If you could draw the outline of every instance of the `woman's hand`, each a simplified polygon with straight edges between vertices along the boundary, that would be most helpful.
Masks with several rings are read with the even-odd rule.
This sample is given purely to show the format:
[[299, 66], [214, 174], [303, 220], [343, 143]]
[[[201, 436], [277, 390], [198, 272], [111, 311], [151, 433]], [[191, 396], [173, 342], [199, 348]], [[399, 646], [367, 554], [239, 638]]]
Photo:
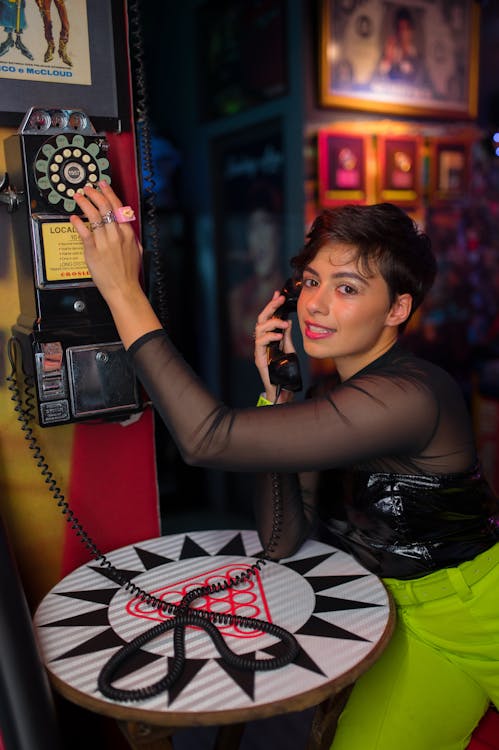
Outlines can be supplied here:
[[[255, 328], [255, 343], [254, 354], [255, 364], [259, 372], [267, 399], [274, 402], [276, 397], [276, 386], [270, 383], [268, 368], [268, 345], [273, 342], [281, 342], [281, 348], [284, 353], [296, 352], [291, 338], [292, 322], [275, 317], [275, 313], [285, 301], [285, 297], [276, 291], [270, 301], [258, 316]], [[292, 392], [283, 389], [277, 402], [282, 403], [293, 399]]]
[[[94, 282], [109, 306], [122, 341], [126, 348], [143, 334], [161, 328], [161, 324], [153, 311], [140, 283], [140, 276], [142, 249], [131, 226], [127, 223], [117, 223], [113, 214], [123, 205], [107, 182], [99, 182], [100, 191], [88, 185], [84, 189], [84, 195], [76, 194], [73, 198], [89, 222], [85, 222], [78, 216], [72, 215], [69, 220], [78, 233], [83, 243], [86, 262]], [[107, 222], [102, 222], [105, 216], [111, 217]]]
[[[141, 289], [139, 278], [141, 263], [141, 249], [136, 239], [134, 231], [128, 223], [119, 224], [114, 221], [102, 224], [102, 219], [109, 212], [113, 212], [122, 206], [121, 202], [108, 184], [104, 181], [99, 184], [101, 191], [87, 185], [84, 189], [84, 197], [76, 192], [74, 200], [87, 218], [88, 224], [76, 215], [70, 216], [70, 221], [80, 236], [84, 245], [85, 259], [93, 280], [108, 303], [111, 304], [114, 295], [136, 293]], [[92, 230], [90, 225], [101, 224]]]

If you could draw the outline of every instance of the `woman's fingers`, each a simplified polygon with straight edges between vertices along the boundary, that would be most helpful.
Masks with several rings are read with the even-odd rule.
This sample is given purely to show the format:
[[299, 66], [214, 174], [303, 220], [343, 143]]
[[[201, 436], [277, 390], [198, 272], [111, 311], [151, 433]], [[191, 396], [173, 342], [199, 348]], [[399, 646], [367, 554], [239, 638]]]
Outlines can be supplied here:
[[[98, 188], [88, 185], [83, 188], [83, 194], [79, 193], [75, 194], [74, 199], [85, 215], [91, 221], [96, 221], [124, 207], [120, 200], [106, 181], [100, 181]], [[128, 221], [120, 222], [126, 224]], [[110, 224], [115, 222], [108, 222]]]
[[255, 342], [255, 359], [258, 365], [267, 360], [266, 347], [273, 342], [282, 342], [285, 331], [290, 327], [290, 322], [279, 318], [275, 317], [275, 313], [285, 300], [283, 296], [277, 291], [275, 291], [271, 300], [264, 308], [258, 316], [255, 328], [254, 336]]
[[78, 215], [73, 215], [69, 218], [71, 223], [78, 232], [83, 240], [89, 239], [91, 236], [91, 232], [89, 228], [88, 223], [84, 222]]
[[[91, 185], [86, 185], [83, 189], [83, 201], [81, 194], [75, 193], [75, 199], [85, 205], [85, 211], [92, 213], [94, 209], [98, 211], [103, 216], [107, 211], [119, 208], [123, 205], [110, 186], [107, 182], [101, 181], [98, 186], [99, 190]], [[91, 205], [89, 207], [86, 202]]]
[[[118, 240], [120, 236], [125, 240], [130, 240], [135, 237], [133, 228], [128, 225], [128, 220], [117, 222], [114, 212], [120, 209], [123, 205], [110, 186], [104, 182], [100, 182], [98, 190], [91, 186], [85, 186], [83, 194], [75, 194], [74, 199], [88, 222], [83, 221], [81, 217], [75, 215], [71, 217], [71, 222], [80, 235], [87, 249], [100, 248], [107, 249], [108, 239]], [[132, 217], [134, 212], [130, 210]]]
[[285, 300], [284, 296], [279, 293], [281, 292], [275, 291], [271, 300], [264, 308], [258, 316], [257, 323], [263, 323], [270, 318], [274, 316], [277, 309], [283, 304]]
[[282, 321], [278, 319], [270, 319], [270, 320], [255, 327], [255, 341], [256, 345], [264, 346], [274, 341], [281, 341], [283, 337], [283, 333], [289, 325], [287, 321]]
[[86, 217], [91, 221], [97, 221], [110, 210], [112, 210], [109, 201], [104, 197], [100, 191], [92, 186], [85, 186], [83, 189], [83, 194], [77, 192], [74, 196], [75, 201]]
[[101, 189], [101, 194], [109, 203], [112, 209], [117, 209], [123, 207], [123, 204], [111, 187], [106, 181], [100, 181], [99, 185]]
[[283, 343], [283, 349], [287, 354], [296, 352], [293, 342], [292, 337], [292, 321], [290, 320], [286, 329], [284, 332]]
[[71, 215], [70, 221], [80, 236], [85, 250], [85, 259], [94, 282], [108, 303], [115, 294], [119, 294], [135, 292], [139, 281], [142, 250], [138, 242], [133, 229], [128, 223], [133, 216], [132, 212], [118, 223], [114, 214], [123, 205], [112, 189], [105, 183], [99, 183], [99, 190], [87, 185], [83, 190], [83, 194], [75, 194], [75, 201], [84, 216]]
[[[254, 355], [255, 364], [258, 370], [268, 399], [274, 401], [276, 394], [276, 388], [270, 382], [268, 367], [268, 346], [274, 342], [278, 343], [280, 348], [288, 353], [295, 351], [291, 337], [292, 322], [276, 317], [276, 313], [286, 299], [279, 291], [275, 291], [272, 298], [257, 317], [254, 335], [255, 340]], [[281, 394], [279, 401], [289, 400], [289, 396]]]

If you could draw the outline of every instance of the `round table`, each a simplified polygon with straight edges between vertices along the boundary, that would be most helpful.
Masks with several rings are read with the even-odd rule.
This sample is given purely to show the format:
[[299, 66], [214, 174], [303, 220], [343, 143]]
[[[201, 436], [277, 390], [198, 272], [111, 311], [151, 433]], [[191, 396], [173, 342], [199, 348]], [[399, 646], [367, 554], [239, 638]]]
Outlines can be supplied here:
[[[294, 556], [275, 562], [267, 562], [256, 577], [240, 586], [196, 600], [196, 607], [271, 621], [294, 633], [301, 649], [292, 663], [275, 671], [241, 672], [226, 665], [204, 630], [189, 626], [186, 631], [186, 664], [179, 680], [166, 692], [139, 702], [118, 703], [99, 693], [97, 676], [113, 654], [136, 636], [169, 617], [116, 584], [107, 568], [94, 561], [81, 566], [58, 583], [44, 598], [35, 614], [34, 623], [41, 654], [54, 688], [72, 702], [120, 721], [132, 747], [147, 747], [147, 731], [156, 737], [154, 727], [168, 728], [160, 735], [166, 739], [175, 728], [197, 725], [228, 725], [305, 709], [318, 704], [352, 684], [381, 654], [393, 630], [395, 617], [390, 598], [380, 580], [345, 553], [323, 543], [309, 539]], [[177, 603], [191, 587], [212, 583], [248, 570], [262, 551], [256, 531], [210, 530], [176, 534], [148, 540], [113, 551], [106, 556], [126, 580], [161, 599]], [[142, 647], [120, 674], [114, 686], [128, 690], [156, 682], [164, 676], [173, 653], [171, 630]], [[217, 625], [232, 651], [259, 659], [277, 655], [282, 646], [272, 635], [231, 625]]]

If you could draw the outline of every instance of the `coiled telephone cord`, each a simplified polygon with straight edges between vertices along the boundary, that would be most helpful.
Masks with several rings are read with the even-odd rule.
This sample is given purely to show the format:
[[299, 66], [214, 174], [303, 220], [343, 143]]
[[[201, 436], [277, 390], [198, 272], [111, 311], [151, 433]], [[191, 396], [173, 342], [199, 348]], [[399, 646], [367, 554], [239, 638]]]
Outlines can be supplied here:
[[[161, 250], [161, 241], [157, 218], [156, 195], [156, 183], [154, 169], [153, 148], [145, 70], [145, 52], [141, 21], [140, 0], [129, 0], [128, 8], [129, 18], [131, 63], [133, 71], [132, 81], [134, 92], [134, 119], [136, 126], [138, 151], [140, 156], [139, 163], [145, 208], [145, 226], [144, 237], [146, 250], [151, 249], [151, 301], [161, 323], [167, 329], [169, 320], [164, 254]], [[147, 260], [148, 252], [143, 259]]]
[[[98, 686], [104, 696], [119, 702], [142, 701], [169, 689], [179, 679], [185, 664], [185, 630], [188, 625], [202, 628], [210, 637], [218, 650], [223, 661], [233, 668], [243, 671], [269, 671], [283, 667], [292, 662], [299, 653], [300, 647], [294, 635], [280, 626], [259, 619], [192, 609], [192, 604], [196, 599], [235, 587], [257, 576], [269, 558], [279, 537], [282, 516], [278, 477], [273, 475], [273, 488], [275, 505], [274, 522], [270, 540], [261, 557], [246, 571], [214, 584], [199, 587], [188, 592], [178, 604], [165, 602], [128, 580], [120, 573], [92, 539], [72, 510], [49, 468], [31, 424], [34, 418], [35, 401], [33, 393], [33, 379], [23, 371], [24, 399], [19, 387], [16, 373], [22, 370], [21, 359], [16, 356], [20, 351], [20, 342], [13, 336], [8, 341], [8, 356], [12, 371], [6, 378], [16, 414], [28, 446], [46, 484], [47, 488], [76, 535], [89, 552], [122, 588], [147, 604], [173, 618], [155, 626], [131, 641], [114, 654], [102, 669], [98, 679]], [[117, 689], [112, 684], [121, 665], [148, 642], [173, 628], [174, 660], [165, 677], [153, 684], [132, 690]], [[237, 655], [228, 647], [217, 628], [216, 625], [235, 625], [242, 628], [258, 630], [269, 634], [282, 642], [283, 652], [280, 656], [263, 659]]]

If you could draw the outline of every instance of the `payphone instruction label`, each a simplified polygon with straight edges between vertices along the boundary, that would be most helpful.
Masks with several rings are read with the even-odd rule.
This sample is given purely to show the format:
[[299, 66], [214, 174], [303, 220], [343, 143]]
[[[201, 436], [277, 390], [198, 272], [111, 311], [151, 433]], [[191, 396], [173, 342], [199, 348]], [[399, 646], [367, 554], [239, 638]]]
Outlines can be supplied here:
[[47, 283], [54, 282], [74, 282], [91, 280], [91, 276], [85, 261], [83, 244], [77, 232], [69, 222], [63, 221], [43, 221], [41, 225], [41, 241], [45, 280]]

